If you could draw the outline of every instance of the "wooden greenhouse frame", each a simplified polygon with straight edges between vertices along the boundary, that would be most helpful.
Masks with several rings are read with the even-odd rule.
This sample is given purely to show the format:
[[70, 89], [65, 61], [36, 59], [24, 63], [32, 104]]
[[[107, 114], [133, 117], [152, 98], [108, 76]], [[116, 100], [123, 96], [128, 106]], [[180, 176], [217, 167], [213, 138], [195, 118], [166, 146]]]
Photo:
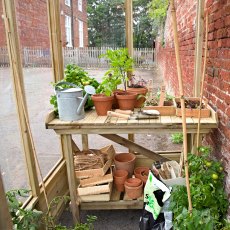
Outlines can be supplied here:
[[[165, 117], [161, 123], [153, 123], [141, 126], [134, 123], [128, 126], [123, 122], [110, 122], [113, 126], [107, 126], [106, 119], [101, 119], [90, 121], [91, 122], [97, 121], [95, 126], [91, 129], [80, 123], [69, 124], [66, 126], [55, 118], [54, 113], [50, 113], [46, 119], [46, 127], [54, 130], [60, 137], [62, 157], [44, 179], [43, 184], [39, 183], [38, 174], [39, 165], [37, 164], [36, 153], [33, 143], [33, 139], [31, 134], [25, 97], [23, 78], [22, 64], [20, 56], [19, 42], [17, 30], [14, 0], [3, 0], [4, 19], [6, 31], [7, 44], [9, 55], [18, 115], [19, 120], [21, 137], [24, 151], [31, 190], [31, 197], [26, 201], [25, 206], [34, 207], [42, 211], [47, 210], [47, 203], [57, 196], [61, 196], [70, 194], [71, 200], [71, 206], [74, 222], [80, 221], [78, 207], [79, 203], [76, 191], [72, 154], [72, 150], [79, 150], [72, 138], [72, 134], [82, 134], [83, 149], [88, 149], [88, 134], [96, 133], [122, 145], [134, 152], [142, 152], [143, 155], [155, 160], [167, 160], [168, 157], [175, 157], [175, 153], [164, 152], [160, 155], [142, 147], [134, 142], [134, 133], [152, 133], [154, 129], [159, 130], [165, 133], [179, 131], [188, 124], [188, 134], [184, 129], [184, 134], [188, 139], [188, 146], [183, 150], [191, 149], [196, 131], [197, 123], [183, 117], [183, 126], [181, 119]], [[62, 51], [61, 31], [60, 26], [60, 16], [59, 1], [55, 0], [47, 0], [48, 18], [50, 37], [51, 55], [53, 71], [53, 77], [55, 82], [63, 79], [64, 75]], [[202, 0], [198, 0], [197, 14], [198, 18], [197, 23], [196, 48], [196, 82], [200, 81], [199, 77], [201, 69], [202, 53], [200, 48], [203, 41], [203, 28], [202, 24], [203, 16], [203, 7]], [[126, 42], [129, 49], [129, 53], [132, 57], [133, 52], [132, 23], [132, 0], [126, 0], [125, 6], [126, 14]], [[112, 204], [114, 209], [142, 208], [141, 202], [136, 201], [124, 201], [120, 203], [115, 200]], [[217, 119], [215, 114], [212, 110], [212, 116], [209, 121], [204, 120], [200, 129], [201, 134], [207, 133], [213, 128], [217, 128]], [[9, 216], [3, 209], [7, 208], [0, 204], [0, 217], [9, 221]], [[59, 217], [65, 206], [62, 202], [52, 215]], [[89, 203], [81, 206], [84, 209], [97, 209], [96, 204]], [[105, 202], [99, 206], [103, 209], [111, 209], [111, 203], [109, 207]], [[115, 134], [122, 133], [128, 134], [128, 139], [122, 138]], [[194, 85], [196, 94], [199, 94], [199, 83]], [[1, 183], [0, 184], [0, 197], [4, 194]], [[180, 95], [183, 101], [183, 88]], [[176, 65], [180, 66], [179, 58]], [[144, 156], [142, 160], [149, 161]], [[170, 0], [173, 6], [174, 1]]]

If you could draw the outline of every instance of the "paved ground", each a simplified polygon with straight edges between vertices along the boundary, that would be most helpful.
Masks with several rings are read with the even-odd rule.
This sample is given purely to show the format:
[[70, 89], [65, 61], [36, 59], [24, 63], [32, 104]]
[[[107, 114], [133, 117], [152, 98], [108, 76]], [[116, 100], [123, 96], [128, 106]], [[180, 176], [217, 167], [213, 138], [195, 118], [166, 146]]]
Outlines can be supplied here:
[[[24, 70], [24, 79], [26, 94], [31, 126], [36, 149], [43, 174], [46, 175], [60, 157], [58, 136], [51, 130], [46, 130], [44, 124], [45, 116], [52, 108], [49, 102], [50, 95], [53, 94], [53, 89], [50, 83], [52, 79], [51, 69], [47, 68], [32, 69], [28, 68]], [[21, 149], [19, 130], [12, 86], [12, 82], [9, 68], [0, 69], [0, 103], [1, 107], [0, 112], [0, 167], [3, 177], [5, 186], [5, 190], [16, 188], [28, 187], [28, 183], [24, 160]], [[96, 229], [122, 229], [138, 229], [138, 225], [139, 217], [141, 212], [136, 210], [130, 211], [104, 211], [82, 212], [82, 218], [85, 219], [85, 215], [89, 213], [98, 217], [98, 221], [95, 223]], [[167, 150], [178, 149], [178, 146], [172, 144], [168, 135], [136, 135], [136, 142], [152, 150]], [[146, 79], [153, 79], [154, 85], [154, 92], [162, 84], [162, 80], [155, 70], [137, 70], [135, 73], [136, 76], [140, 76]], [[89, 144], [95, 148], [100, 148], [111, 143], [103, 137], [94, 135], [90, 135]], [[90, 76], [100, 79], [106, 70], [96, 69], [98, 70], [87, 70]], [[80, 138], [77, 134], [74, 138], [78, 145], [81, 146]], [[117, 151], [127, 150], [118, 145], [114, 145]], [[65, 216], [65, 220], [71, 219], [71, 216], [68, 212]], [[69, 220], [67, 224], [72, 224]]]

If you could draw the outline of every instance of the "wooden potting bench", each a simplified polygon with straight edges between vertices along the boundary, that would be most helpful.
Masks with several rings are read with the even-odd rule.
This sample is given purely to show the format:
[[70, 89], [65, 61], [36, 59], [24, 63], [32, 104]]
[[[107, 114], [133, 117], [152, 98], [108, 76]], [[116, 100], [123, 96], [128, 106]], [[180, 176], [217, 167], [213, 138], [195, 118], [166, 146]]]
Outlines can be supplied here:
[[[167, 160], [168, 156], [159, 154], [149, 150], [137, 144], [130, 138], [127, 139], [118, 135], [119, 134], [129, 134], [129, 138], [134, 134], [147, 134], [173, 133], [182, 132], [182, 120], [180, 117], [172, 116], [161, 116], [156, 119], [132, 120], [126, 120], [119, 118], [103, 116], [97, 116], [95, 110], [87, 112], [85, 118], [79, 121], [67, 122], [61, 121], [55, 117], [54, 112], [49, 113], [46, 119], [46, 129], [52, 129], [59, 135], [60, 135], [62, 147], [61, 151], [66, 161], [69, 187], [71, 200], [71, 207], [74, 219], [78, 221], [79, 205], [81, 209], [89, 210], [118, 209], [141, 209], [143, 205], [143, 200], [128, 200], [124, 198], [120, 199], [120, 194], [112, 193], [110, 201], [102, 202], [79, 203], [76, 190], [76, 180], [74, 171], [73, 156], [73, 150], [79, 150], [77, 146], [72, 139], [72, 135], [77, 134], [82, 134], [83, 146], [87, 147], [87, 134], [98, 134], [128, 148], [131, 151], [140, 153], [145, 157], [154, 161], [159, 160]], [[211, 108], [211, 116], [208, 118], [201, 118], [201, 125], [200, 134], [206, 134], [217, 127], [218, 120], [215, 112]], [[197, 131], [197, 126], [198, 118], [186, 118], [188, 138], [188, 151], [190, 151], [192, 147], [192, 137]]]

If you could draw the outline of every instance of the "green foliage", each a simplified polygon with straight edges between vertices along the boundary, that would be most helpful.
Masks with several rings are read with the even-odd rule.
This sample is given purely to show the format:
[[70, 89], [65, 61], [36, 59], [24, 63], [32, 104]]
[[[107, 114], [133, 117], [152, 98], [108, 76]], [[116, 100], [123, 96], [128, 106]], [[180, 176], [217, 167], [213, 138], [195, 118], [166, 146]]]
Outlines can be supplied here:
[[19, 197], [28, 197], [30, 191], [26, 189], [19, 189], [17, 190], [11, 190], [7, 192], [6, 191], [6, 196], [8, 203], [10, 213], [12, 218], [13, 226], [14, 229], [24, 229], [33, 230], [38, 229], [39, 225], [39, 221], [40, 221], [42, 216], [42, 212], [35, 209], [26, 209], [22, 208], [22, 203], [19, 199]]
[[225, 226], [224, 220], [227, 210], [228, 206], [228, 202], [223, 186], [224, 181], [224, 177], [223, 168], [220, 162], [211, 159], [209, 155], [211, 150], [209, 147], [202, 146], [198, 149], [202, 155], [198, 156], [194, 154], [189, 154], [188, 159], [189, 164], [190, 184], [191, 196], [192, 200], [193, 210], [192, 216], [189, 215], [187, 209], [188, 205], [186, 187], [184, 186], [175, 186], [172, 193], [171, 200], [171, 208], [174, 213], [174, 219], [175, 229], [194, 229], [194, 227], [197, 229], [220, 229]]
[[181, 133], [176, 133], [171, 135], [171, 139], [174, 144], [179, 144], [183, 143], [183, 134]]
[[[87, 72], [80, 67], [74, 64], [68, 64], [66, 67], [65, 72], [65, 76], [63, 80], [64, 81], [72, 83], [83, 89], [86, 85], [90, 85], [94, 87], [96, 89], [98, 88], [99, 84], [96, 79], [89, 77]], [[57, 100], [56, 95], [51, 95], [50, 100], [50, 104], [52, 104], [57, 115], [58, 113]], [[91, 108], [93, 106], [93, 102], [90, 96], [89, 96], [84, 108], [87, 109]], [[66, 88], [71, 88], [71, 86], [67, 85], [62, 85], [59, 87], [63, 89]], [[83, 95], [85, 95], [85, 91], [83, 91]], [[52, 85], [55, 86], [55, 84]]]
[[118, 83], [119, 81], [119, 80], [123, 82], [124, 88], [126, 91], [126, 82], [128, 81], [127, 72], [133, 70], [132, 67], [134, 62], [132, 58], [129, 56], [128, 51], [126, 48], [120, 48], [122, 49], [112, 50], [107, 50], [105, 54], [101, 55], [101, 57], [104, 57], [109, 61], [110, 67], [109, 71], [105, 74], [108, 76], [110, 75], [108, 74], [112, 74], [114, 80], [115, 78]]
[[107, 96], [111, 96], [113, 91], [117, 89], [117, 86], [121, 84], [121, 79], [117, 76], [107, 72], [103, 78], [102, 77], [102, 81], [97, 90], [97, 93], [103, 93]]
[[149, 10], [148, 12], [151, 19], [157, 21], [161, 26], [164, 22], [167, 14], [168, 3], [168, 0], [152, 0], [149, 4]]

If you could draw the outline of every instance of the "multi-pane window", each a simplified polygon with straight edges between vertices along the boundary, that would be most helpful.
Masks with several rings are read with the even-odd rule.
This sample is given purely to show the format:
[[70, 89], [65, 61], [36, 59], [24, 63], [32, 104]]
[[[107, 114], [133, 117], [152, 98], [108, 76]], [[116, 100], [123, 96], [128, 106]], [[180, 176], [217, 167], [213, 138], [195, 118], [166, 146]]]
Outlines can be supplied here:
[[70, 6], [70, 1], [72, 0], [65, 0], [65, 5]]
[[82, 0], [78, 0], [78, 10], [82, 12]]
[[71, 17], [66, 15], [65, 16], [65, 24], [66, 40], [66, 46], [68, 47], [72, 47], [72, 32]]
[[83, 21], [79, 20], [79, 47], [83, 47], [84, 45], [84, 41], [83, 26]]

